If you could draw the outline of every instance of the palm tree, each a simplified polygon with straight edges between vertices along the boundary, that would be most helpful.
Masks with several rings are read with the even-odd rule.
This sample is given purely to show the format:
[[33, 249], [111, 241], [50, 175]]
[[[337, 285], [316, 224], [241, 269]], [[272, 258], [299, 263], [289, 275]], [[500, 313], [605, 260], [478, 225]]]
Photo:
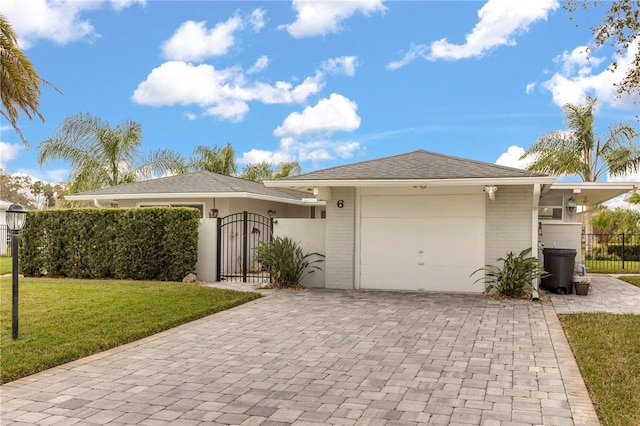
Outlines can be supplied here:
[[182, 171], [200, 171], [202, 170], [230, 176], [237, 174], [237, 169], [235, 159], [235, 151], [228, 141], [226, 146], [222, 148], [215, 146], [212, 148], [200, 145], [195, 148], [188, 164], [184, 166]]
[[291, 176], [299, 175], [302, 171], [301, 167], [297, 161], [293, 161], [291, 162], [283, 162], [279, 163], [275, 170], [272, 178], [275, 179]]
[[2, 103], [1, 115], [6, 118], [18, 134], [28, 149], [29, 143], [17, 124], [21, 110], [31, 121], [36, 117], [44, 122], [44, 118], [39, 111], [40, 83], [49, 84], [39, 76], [34, 67], [25, 54], [19, 49], [16, 36], [11, 25], [4, 16], [0, 13], [0, 96]]
[[260, 182], [267, 180], [276, 179], [300, 174], [302, 170], [298, 162], [281, 162], [274, 168], [273, 164], [265, 161], [253, 164], [248, 164], [243, 170], [240, 177], [250, 180]]
[[240, 176], [241, 178], [257, 182], [261, 182], [266, 180], [270, 180], [273, 176], [273, 168], [272, 164], [266, 161], [257, 163], [251, 164], [246, 165], [243, 170]]
[[535, 160], [527, 169], [559, 176], [578, 175], [584, 182], [594, 182], [605, 175], [618, 176], [631, 172], [637, 172], [640, 168], [640, 152], [634, 141], [638, 134], [630, 124], [621, 123], [610, 127], [608, 134], [602, 137], [596, 136], [595, 131], [594, 116], [595, 98], [587, 97], [585, 105], [566, 104], [562, 107], [568, 129], [553, 131], [543, 136], [525, 152], [521, 159], [531, 155]]
[[71, 168], [69, 187], [70, 194], [128, 183], [177, 170], [184, 162], [181, 155], [171, 150], [163, 149], [154, 151], [145, 157], [140, 153], [142, 132], [141, 125], [134, 120], [126, 120], [111, 128], [108, 122], [88, 114], [81, 113], [66, 118], [59, 127], [55, 136], [46, 139], [39, 144], [38, 162], [40, 166], [50, 161], [61, 160], [70, 162]]
[[[638, 134], [630, 124], [621, 123], [610, 127], [608, 133], [601, 137], [596, 135], [594, 120], [594, 109], [596, 102], [595, 98], [587, 97], [584, 105], [565, 104], [562, 108], [567, 126], [567, 130], [555, 130], [543, 136], [524, 153], [521, 159], [530, 156], [536, 160], [526, 169], [558, 176], [578, 176], [585, 182], [595, 182], [606, 174], [613, 176], [620, 176], [630, 172], [637, 172], [640, 168], [640, 149], [633, 143]], [[591, 226], [590, 218], [592, 206], [584, 204], [583, 224], [588, 234]]]

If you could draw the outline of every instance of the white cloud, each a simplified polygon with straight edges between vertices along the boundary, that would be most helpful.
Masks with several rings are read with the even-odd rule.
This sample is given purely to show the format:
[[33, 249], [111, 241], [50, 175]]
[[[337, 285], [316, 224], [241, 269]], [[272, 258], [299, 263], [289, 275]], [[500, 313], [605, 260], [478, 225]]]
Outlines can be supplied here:
[[256, 8], [251, 14], [248, 18], [249, 23], [254, 32], [259, 32], [264, 28], [265, 24], [265, 17], [266, 11], [261, 8]]
[[194, 113], [189, 112], [185, 112], [184, 115], [189, 121], [193, 121], [197, 119], [197, 115]]
[[608, 183], [609, 182], [635, 182], [640, 183], [640, 172], [631, 172], [633, 173], [629, 173], [619, 176], [613, 176], [609, 175], [607, 178]]
[[386, 9], [383, 5], [381, 0], [361, 0], [339, 1], [295, 0], [293, 0], [292, 6], [297, 14], [296, 20], [292, 23], [287, 25], [283, 25], [279, 27], [287, 30], [291, 36], [297, 38], [319, 36], [339, 32], [342, 28], [342, 22], [357, 13], [368, 15], [374, 12], [384, 12]]
[[[22, 49], [29, 49], [38, 39], [50, 40], [61, 45], [85, 39], [92, 40], [99, 36], [95, 28], [88, 19], [83, 17], [84, 12], [99, 9], [105, 2], [96, 0], [90, 1], [28, 0], [28, 7], [25, 7], [25, 0], [2, 0], [2, 12], [11, 24], [19, 39], [19, 44]], [[110, 2], [111, 8], [118, 11], [135, 4], [145, 4], [144, 0], [120, 0]]]
[[528, 156], [521, 160], [522, 155], [525, 153], [525, 149], [514, 145], [509, 147], [506, 152], [502, 153], [498, 159], [496, 160], [495, 164], [522, 169], [524, 169], [528, 166], [533, 162], [533, 158]]
[[[322, 63], [321, 68], [297, 85], [284, 81], [277, 81], [272, 84], [259, 81], [251, 81], [248, 77], [251, 73], [267, 66], [269, 61], [267, 57], [263, 55], [246, 73], [239, 65], [217, 70], [213, 65], [205, 64], [196, 65], [181, 61], [169, 61], [152, 70], [145, 80], [139, 84], [132, 96], [132, 100], [139, 104], [153, 106], [196, 105], [202, 107], [206, 114], [215, 116], [222, 120], [241, 121], [248, 112], [250, 102], [258, 102], [266, 104], [287, 104], [305, 102], [311, 96], [320, 92], [324, 87], [327, 72], [349, 74], [355, 72], [356, 58], [350, 56], [330, 59]], [[356, 120], [355, 110], [350, 113], [346, 107], [347, 116], [342, 119]], [[331, 101], [338, 102], [339, 97]]]
[[129, 7], [135, 4], [138, 4], [143, 6], [146, 5], [146, 0], [109, 0], [109, 1], [113, 10], [119, 11]]
[[234, 99], [224, 100], [205, 110], [205, 114], [219, 118], [223, 120], [228, 120], [234, 122], [238, 122], [242, 120], [249, 110], [247, 103], [241, 100]]
[[289, 136], [298, 137], [313, 133], [321, 133], [330, 134], [337, 131], [352, 131], [359, 128], [361, 119], [357, 114], [357, 104], [342, 95], [333, 93], [327, 98], [322, 99], [314, 106], [310, 106], [305, 108], [302, 113], [295, 112], [289, 115], [279, 127], [274, 130], [274, 135], [279, 136]]
[[355, 69], [358, 64], [357, 61], [357, 57], [353, 56], [342, 56], [344, 57], [332, 58], [322, 63], [322, 70], [326, 71], [332, 74], [344, 74], [348, 76], [355, 76]]
[[407, 65], [415, 60], [419, 58], [428, 59], [428, 55], [429, 47], [423, 44], [412, 44], [407, 52], [400, 61], [393, 61], [387, 64], [386, 68], [392, 70], [398, 69], [403, 67]]
[[536, 86], [536, 82], [530, 82], [532, 83], [528, 83], [525, 88], [525, 92], [526, 94], [530, 94], [535, 90]]
[[478, 12], [479, 21], [470, 33], [466, 35], [465, 43], [460, 45], [451, 43], [445, 38], [433, 42], [428, 46], [424, 44], [416, 44], [411, 46], [409, 50], [401, 60], [390, 62], [386, 68], [393, 70], [404, 67], [418, 58], [424, 58], [432, 61], [441, 60], [457, 60], [481, 56], [502, 45], [512, 46], [516, 44], [514, 36], [528, 31], [530, 25], [537, 21], [542, 19], [546, 20], [550, 12], [558, 8], [559, 4], [557, 0], [520, 1], [504, 0], [488, 0]]
[[594, 56], [592, 51], [587, 61], [586, 47], [580, 45], [571, 52], [565, 52], [553, 60], [561, 67], [550, 79], [542, 83], [543, 88], [551, 92], [554, 103], [561, 106], [567, 103], [578, 104], [583, 103], [586, 96], [589, 95], [598, 99], [600, 105], [608, 105], [615, 108], [631, 109], [635, 108], [632, 97], [628, 95], [619, 96], [615, 85], [621, 81], [632, 66], [632, 62], [640, 47], [640, 36], [630, 45], [627, 51], [621, 56], [617, 55], [613, 58], [617, 63], [617, 69], [611, 72], [607, 66], [598, 72], [593, 69], [604, 63], [604, 58]]
[[528, 31], [530, 25], [541, 19], [546, 20], [550, 12], [558, 8], [559, 4], [557, 0], [545, 0], [514, 2], [510, 0], [490, 0], [478, 11], [479, 21], [473, 29], [471, 33], [466, 36], [466, 43], [461, 45], [451, 44], [445, 38], [431, 43], [431, 52], [429, 56], [432, 60], [442, 59], [447, 60], [456, 60], [473, 57], [478, 57], [497, 47], [504, 45], [512, 46], [516, 44], [514, 35]]
[[265, 70], [268, 66], [270, 61], [268, 57], [264, 55], [260, 57], [259, 57], [253, 65], [247, 70], [247, 74], [252, 74], [261, 72]]
[[208, 58], [218, 56], [225, 55], [235, 42], [234, 33], [243, 27], [240, 17], [234, 16], [224, 22], [218, 23], [213, 29], [207, 29], [205, 21], [198, 22], [192, 21], [186, 21], [178, 28], [171, 38], [162, 44], [163, 55], [170, 60], [199, 61]]
[[274, 164], [278, 164], [282, 162], [287, 162], [296, 160], [294, 156], [288, 153], [280, 151], [276, 152], [264, 150], [255, 149], [251, 149], [250, 151], [243, 153], [242, 157], [239, 157], [235, 160], [240, 164], [254, 164], [262, 162], [266, 162]]
[[210, 29], [206, 27], [206, 21], [197, 21], [190, 20], [181, 24], [169, 40], [163, 41], [162, 48], [163, 54], [168, 60], [200, 61], [209, 58], [226, 55], [235, 43], [235, 33], [249, 26], [254, 32], [258, 32], [264, 28], [266, 12], [259, 7], [247, 16], [243, 18], [238, 15], [234, 15], [224, 22], [220, 22]]
[[0, 168], [6, 169], [7, 163], [17, 158], [21, 152], [24, 148], [23, 144], [15, 143], [9, 143], [0, 141]]
[[336, 158], [349, 158], [362, 148], [360, 143], [353, 141], [335, 141], [323, 139], [319, 140], [299, 141], [292, 138], [283, 138], [280, 143], [279, 151], [273, 151], [254, 149], [244, 152], [242, 156], [235, 160], [240, 164], [253, 164], [264, 161], [276, 164], [289, 161], [316, 161], [328, 160]]

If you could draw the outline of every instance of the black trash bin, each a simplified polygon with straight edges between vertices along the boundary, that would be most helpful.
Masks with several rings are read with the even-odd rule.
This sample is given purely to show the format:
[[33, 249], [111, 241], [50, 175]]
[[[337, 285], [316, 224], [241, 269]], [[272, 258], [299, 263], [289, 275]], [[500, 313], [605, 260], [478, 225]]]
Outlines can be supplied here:
[[551, 275], [542, 279], [541, 286], [546, 289], [554, 291], [560, 294], [569, 294], [573, 292], [573, 279], [575, 259], [577, 252], [573, 249], [543, 248], [544, 264], [544, 269]]

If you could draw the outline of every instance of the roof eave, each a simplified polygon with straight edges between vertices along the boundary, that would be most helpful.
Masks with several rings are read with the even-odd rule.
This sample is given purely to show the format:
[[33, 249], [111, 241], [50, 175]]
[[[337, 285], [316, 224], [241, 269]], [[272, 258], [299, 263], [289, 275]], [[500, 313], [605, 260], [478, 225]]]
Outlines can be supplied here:
[[325, 205], [325, 201], [319, 201], [313, 202], [306, 198], [297, 199], [280, 197], [244, 192], [226, 192], [222, 193], [155, 193], [133, 194], [83, 194], [69, 195], [65, 196], [65, 200], [76, 201], [92, 201], [97, 200], [101, 201], [116, 202], [120, 200], [175, 200], [221, 198], [245, 198], [284, 203], [288, 204], [309, 206], [318, 205]]
[[263, 182], [266, 187], [289, 188], [340, 187], [383, 187], [406, 186], [420, 185], [437, 186], [458, 186], [481, 185], [508, 185], [553, 184], [557, 178], [549, 176], [533, 176], [531, 177], [486, 178], [435, 179], [364, 179], [360, 180], [356, 179], [344, 180], [303, 180], [287, 179]]

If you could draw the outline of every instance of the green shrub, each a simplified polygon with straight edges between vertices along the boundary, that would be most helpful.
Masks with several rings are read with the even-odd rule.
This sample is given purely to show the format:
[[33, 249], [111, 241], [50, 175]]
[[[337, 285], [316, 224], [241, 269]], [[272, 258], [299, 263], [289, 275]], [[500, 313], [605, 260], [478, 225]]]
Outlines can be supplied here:
[[275, 285], [282, 287], [293, 287], [298, 286], [301, 280], [306, 276], [318, 270], [323, 270], [317, 264], [323, 261], [324, 256], [318, 253], [304, 253], [300, 245], [287, 237], [276, 237], [272, 241], [262, 242], [255, 248], [256, 252], [256, 260], [261, 263], [262, 267], [268, 271]]
[[55, 276], [81, 278], [111, 278], [154, 279], [175, 281], [180, 280], [187, 274], [194, 271], [197, 258], [198, 231], [200, 214], [198, 209], [155, 207], [150, 208], [118, 209], [72, 209], [29, 212], [25, 227], [21, 233], [20, 248], [20, 269], [25, 276]]
[[531, 294], [534, 280], [548, 275], [543, 269], [539, 268], [538, 259], [529, 256], [533, 249], [529, 248], [524, 250], [517, 256], [512, 252], [508, 253], [506, 258], [498, 258], [498, 262], [503, 262], [503, 266], [488, 265], [473, 272], [471, 276], [481, 271], [484, 275], [476, 280], [474, 284], [482, 281], [485, 285], [485, 292], [490, 293], [495, 292], [502, 296], [518, 298]]

